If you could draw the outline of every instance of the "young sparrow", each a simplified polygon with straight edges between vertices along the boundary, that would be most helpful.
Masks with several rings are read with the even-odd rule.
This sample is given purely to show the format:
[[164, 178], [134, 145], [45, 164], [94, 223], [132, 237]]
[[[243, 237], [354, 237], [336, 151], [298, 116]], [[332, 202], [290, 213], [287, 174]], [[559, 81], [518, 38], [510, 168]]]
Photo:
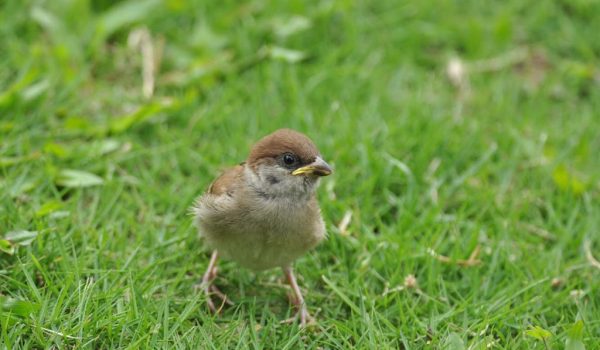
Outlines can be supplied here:
[[213, 251], [209, 265], [202, 279], [202, 287], [207, 297], [207, 305], [214, 313], [216, 309], [210, 297], [212, 293], [226, 302], [231, 303], [212, 283], [217, 273], [216, 264], [219, 255], [236, 262], [242, 266], [257, 271], [281, 266], [293, 293], [292, 301], [297, 309], [296, 317], [304, 327], [311, 319], [292, 269], [293, 261], [320, 242], [327, 235], [315, 192], [320, 177], [330, 175], [333, 169], [322, 159], [316, 146], [307, 136], [289, 129], [280, 129], [258, 141], [252, 148], [246, 162], [227, 170], [211, 184], [206, 193], [198, 199], [193, 209], [196, 224], [200, 234]]

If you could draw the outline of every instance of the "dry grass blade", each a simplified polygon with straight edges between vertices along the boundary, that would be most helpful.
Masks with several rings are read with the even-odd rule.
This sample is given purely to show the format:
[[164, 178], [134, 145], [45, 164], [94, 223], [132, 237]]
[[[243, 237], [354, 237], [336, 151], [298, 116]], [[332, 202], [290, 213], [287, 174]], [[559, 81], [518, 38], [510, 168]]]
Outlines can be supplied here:
[[451, 264], [455, 264], [464, 267], [470, 267], [480, 265], [482, 261], [478, 259], [481, 249], [480, 245], [477, 245], [467, 260], [459, 259], [455, 260], [449, 257], [439, 254], [432, 249], [428, 249], [428, 253], [437, 260], [441, 262]]
[[501, 70], [515, 65], [521, 63], [525, 61], [529, 58], [530, 54], [529, 49], [515, 49], [517, 50], [510, 51], [502, 55], [489, 59], [476, 61], [469, 63], [469, 71], [474, 72], [493, 72]]
[[585, 240], [584, 243], [584, 249], [586, 257], [590, 265], [598, 269], [600, 269], [600, 261], [597, 260], [593, 255], [591, 251], [591, 244], [589, 240]]
[[156, 51], [154, 47], [151, 35], [147, 28], [132, 30], [128, 38], [128, 43], [131, 48], [139, 48], [142, 56], [142, 74], [143, 84], [142, 89], [144, 97], [149, 98], [153, 96], [155, 84], [155, 77], [157, 62]]
[[519, 225], [527, 232], [534, 235], [549, 241], [556, 241], [556, 236], [544, 229], [531, 224], [520, 222]]
[[422, 293], [423, 292], [419, 289], [418, 281], [415, 276], [416, 275], [410, 274], [405, 277], [403, 284], [390, 289], [388, 284], [386, 284], [381, 296], [385, 296], [392, 293], [399, 292], [405, 290], [414, 290], [418, 293]]
[[350, 234], [347, 230], [348, 227], [351, 221], [352, 216], [352, 212], [353, 211], [349, 210], [345, 212], [344, 216], [338, 225], [338, 229], [341, 235], [343, 236], [347, 236]]

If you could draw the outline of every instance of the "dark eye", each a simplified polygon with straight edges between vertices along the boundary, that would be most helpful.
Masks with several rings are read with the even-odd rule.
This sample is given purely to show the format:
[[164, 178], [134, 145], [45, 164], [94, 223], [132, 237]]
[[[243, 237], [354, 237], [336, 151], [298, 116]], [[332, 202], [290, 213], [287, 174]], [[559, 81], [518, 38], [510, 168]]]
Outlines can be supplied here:
[[298, 156], [292, 153], [283, 153], [279, 159], [279, 164], [280, 164], [284, 167], [290, 169], [294, 169], [298, 163]]
[[287, 166], [290, 166], [296, 164], [297, 160], [297, 158], [295, 155], [288, 153], [287, 153], [282, 156], [283, 163]]

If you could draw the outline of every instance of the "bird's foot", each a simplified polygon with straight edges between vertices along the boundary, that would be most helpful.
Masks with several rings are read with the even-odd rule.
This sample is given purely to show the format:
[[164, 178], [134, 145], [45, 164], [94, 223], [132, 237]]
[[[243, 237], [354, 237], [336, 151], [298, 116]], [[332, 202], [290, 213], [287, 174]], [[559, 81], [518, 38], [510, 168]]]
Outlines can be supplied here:
[[283, 270], [285, 275], [292, 290], [291, 291], [292, 293], [288, 295], [290, 303], [294, 305], [297, 311], [295, 316], [289, 319], [282, 321], [282, 323], [291, 323], [299, 320], [301, 329], [309, 325], [312, 325], [316, 323], [313, 317], [309, 313], [305, 303], [300, 289], [298, 285], [292, 269], [291, 267], [284, 267]]
[[[217, 275], [217, 267], [216, 265], [218, 256], [217, 251], [214, 251], [206, 271], [202, 278], [200, 282], [193, 287], [197, 290], [200, 290], [204, 293], [206, 300], [207, 305], [210, 311], [214, 314], [219, 314], [225, 304], [229, 305], [233, 305], [233, 302], [222, 292], [213, 284], [213, 282]], [[214, 303], [212, 299], [212, 295], [214, 295], [221, 300], [221, 304], [217, 310]]]
[[304, 328], [308, 326], [315, 325], [316, 323], [315, 319], [310, 315], [305, 305], [302, 306], [300, 306], [296, 313], [293, 317], [281, 321], [281, 323], [287, 324], [291, 324], [297, 322], [299, 322], [300, 328]]
[[[204, 281], [204, 280], [194, 286], [194, 290], [201, 291], [205, 296], [206, 302], [209, 309], [213, 314], [219, 314], [225, 305], [231, 306], [235, 304], [215, 285], [211, 281]], [[213, 300], [213, 296], [221, 300], [220, 304], [217, 308]]]

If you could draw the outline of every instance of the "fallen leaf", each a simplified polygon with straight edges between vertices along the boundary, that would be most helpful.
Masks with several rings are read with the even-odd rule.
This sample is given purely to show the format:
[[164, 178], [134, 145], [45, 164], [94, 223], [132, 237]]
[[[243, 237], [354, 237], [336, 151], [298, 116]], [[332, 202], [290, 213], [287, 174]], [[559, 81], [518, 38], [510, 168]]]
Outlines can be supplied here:
[[309, 29], [312, 25], [311, 21], [307, 18], [302, 16], [294, 16], [287, 18], [277, 18], [272, 21], [273, 31], [275, 35], [281, 38], [285, 38], [292, 35], [305, 30]]
[[50, 86], [50, 82], [46, 79], [40, 81], [29, 86], [21, 91], [21, 95], [24, 101], [29, 101], [34, 99], [46, 92]]
[[5, 234], [4, 239], [10, 241], [13, 245], [24, 246], [30, 245], [35, 239], [38, 235], [38, 231], [17, 230], [19, 231], [12, 231]]
[[65, 169], [60, 171], [55, 181], [56, 184], [63, 187], [72, 188], [79, 188], [95, 186], [102, 185], [104, 181], [102, 178], [92, 173], [87, 172], [79, 170]]
[[107, 139], [103, 140], [98, 143], [93, 144], [92, 149], [92, 154], [95, 155], [100, 156], [108, 154], [118, 150], [121, 145], [122, 144], [118, 141], [114, 139]]
[[275, 46], [269, 47], [268, 53], [270, 58], [287, 62], [288, 63], [297, 63], [304, 60], [308, 57], [304, 52]]

